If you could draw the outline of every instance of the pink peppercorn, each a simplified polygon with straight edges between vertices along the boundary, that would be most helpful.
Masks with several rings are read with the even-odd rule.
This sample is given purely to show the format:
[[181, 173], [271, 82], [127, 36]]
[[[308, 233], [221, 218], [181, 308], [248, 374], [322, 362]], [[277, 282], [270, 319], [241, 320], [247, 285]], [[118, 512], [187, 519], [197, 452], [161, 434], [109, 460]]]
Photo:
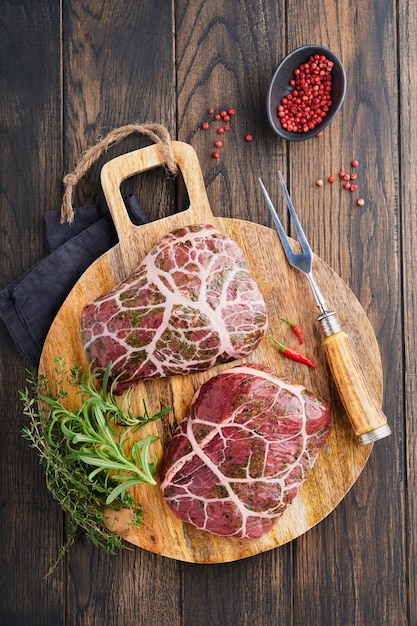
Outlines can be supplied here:
[[251, 134], [247, 134], [245, 137], [245, 139], [247, 142], [251, 142], [253, 138]]
[[277, 107], [277, 114], [280, 119], [282, 127], [288, 131], [300, 133], [310, 131], [323, 122], [332, 104], [331, 96], [332, 86], [332, 77], [331, 72], [335, 63], [329, 61], [323, 54], [317, 60], [314, 56], [294, 70], [294, 76], [289, 82], [292, 91], [282, 98], [280, 103]]
[[224, 132], [224, 128], [220, 127], [222, 128], [218, 128], [217, 131], [218, 134], [224, 134], [225, 130]]
[[230, 116], [231, 116], [235, 115], [235, 110], [232, 108], [228, 110], [229, 117]]
[[351, 186], [351, 184], [347, 182], [346, 181], [343, 185], [344, 188], [348, 190], [350, 190]]
[[218, 148], [220, 148], [222, 145], [222, 141], [218, 140], [214, 142], [214, 146]]
[[354, 159], [351, 163], [352, 167], [358, 167], [359, 163], [358, 160]]
[[330, 177], [329, 175], [328, 182], [331, 183], [335, 183], [336, 181], [336, 177], [332, 175]]
[[209, 124], [206, 120], [205, 122], [203, 122], [202, 126], [203, 130], [208, 130], [209, 128]]
[[351, 192], [353, 192], [357, 191], [358, 187], [356, 184], [351, 184], [350, 189]]
[[218, 159], [220, 157], [220, 153], [218, 151], [214, 151], [212, 154], [212, 157], [216, 159]]

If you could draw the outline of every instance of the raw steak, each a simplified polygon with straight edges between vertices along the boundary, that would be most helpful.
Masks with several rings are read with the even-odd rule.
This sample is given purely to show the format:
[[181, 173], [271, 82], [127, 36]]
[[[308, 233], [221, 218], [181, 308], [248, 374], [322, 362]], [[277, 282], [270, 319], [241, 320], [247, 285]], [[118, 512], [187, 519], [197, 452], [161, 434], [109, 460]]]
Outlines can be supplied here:
[[267, 315], [264, 301], [256, 283], [249, 273], [242, 252], [235, 242], [209, 225], [192, 225], [169, 232], [153, 249], [131, 275], [115, 288], [84, 307], [81, 322], [81, 336], [88, 357], [95, 371], [102, 375], [108, 363], [112, 361], [111, 380], [120, 375], [114, 390], [119, 394], [129, 386], [147, 378], [165, 377], [208, 369], [215, 364], [245, 357], [253, 351], [264, 336], [267, 326]]
[[202, 385], [193, 398], [190, 415], [181, 423], [165, 451], [160, 467], [161, 489], [174, 513], [182, 520], [213, 534], [249, 538], [257, 538], [269, 531], [298, 493], [330, 432], [330, 411], [328, 405], [301, 385], [286, 379], [281, 379], [268, 368], [253, 364], [248, 364], [235, 367], [211, 379]]

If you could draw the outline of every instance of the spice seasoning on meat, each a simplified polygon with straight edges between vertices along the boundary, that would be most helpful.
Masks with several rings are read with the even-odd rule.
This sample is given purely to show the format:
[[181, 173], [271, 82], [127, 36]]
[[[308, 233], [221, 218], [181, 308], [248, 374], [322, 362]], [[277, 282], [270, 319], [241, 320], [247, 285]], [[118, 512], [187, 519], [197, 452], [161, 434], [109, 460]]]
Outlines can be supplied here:
[[250, 274], [242, 252], [235, 242], [210, 225], [190, 225], [168, 233], [162, 239], [128, 278], [113, 289], [85, 306], [82, 313], [81, 334], [86, 353], [99, 375], [104, 372], [108, 362], [112, 363], [110, 374], [111, 381], [118, 377], [114, 392], [121, 393], [128, 387], [145, 379], [202, 371], [220, 363], [246, 357], [254, 350], [265, 335], [268, 321], [265, 302], [254, 279]]
[[248, 538], [260, 537], [271, 529], [296, 496], [314, 464], [320, 449], [326, 441], [330, 432], [331, 417], [328, 404], [296, 382], [280, 378], [269, 368], [256, 364], [244, 364], [232, 368], [214, 377], [202, 385], [195, 394], [189, 414], [177, 429], [163, 456], [160, 466], [161, 490], [174, 514], [182, 520], [212, 534]]

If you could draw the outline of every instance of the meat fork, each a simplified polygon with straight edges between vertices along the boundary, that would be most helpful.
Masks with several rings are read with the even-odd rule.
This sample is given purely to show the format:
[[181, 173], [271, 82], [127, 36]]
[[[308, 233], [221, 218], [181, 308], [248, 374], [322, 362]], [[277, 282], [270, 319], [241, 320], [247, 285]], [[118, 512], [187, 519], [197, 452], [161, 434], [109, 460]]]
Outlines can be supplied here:
[[318, 307], [321, 313], [318, 319], [324, 335], [323, 342], [327, 360], [338, 392], [355, 434], [361, 444], [366, 445], [392, 434], [387, 419], [377, 402], [352, 349], [348, 335], [341, 329], [335, 312], [329, 310], [322, 293], [315, 280], [312, 272], [313, 262], [313, 253], [302, 228], [281, 173], [279, 172], [280, 181], [289, 211], [296, 230], [301, 249], [300, 253], [294, 252], [268, 193], [261, 179], [259, 179], [267, 204], [289, 263], [307, 276]]

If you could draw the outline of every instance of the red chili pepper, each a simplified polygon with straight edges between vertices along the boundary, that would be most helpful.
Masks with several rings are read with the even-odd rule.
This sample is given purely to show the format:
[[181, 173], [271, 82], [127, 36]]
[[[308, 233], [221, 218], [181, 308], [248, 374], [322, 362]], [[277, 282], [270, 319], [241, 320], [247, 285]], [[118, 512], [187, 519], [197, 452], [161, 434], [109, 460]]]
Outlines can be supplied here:
[[280, 319], [285, 322], [289, 324], [295, 333], [298, 339], [300, 344], [303, 344], [304, 342], [303, 332], [301, 326], [295, 322], [289, 320], [285, 318], [281, 317]]
[[295, 361], [308, 366], [312, 368], [316, 368], [316, 366], [313, 362], [296, 350], [290, 347], [284, 345], [279, 342], [273, 337], [270, 337], [277, 345], [281, 353], [288, 358]]

